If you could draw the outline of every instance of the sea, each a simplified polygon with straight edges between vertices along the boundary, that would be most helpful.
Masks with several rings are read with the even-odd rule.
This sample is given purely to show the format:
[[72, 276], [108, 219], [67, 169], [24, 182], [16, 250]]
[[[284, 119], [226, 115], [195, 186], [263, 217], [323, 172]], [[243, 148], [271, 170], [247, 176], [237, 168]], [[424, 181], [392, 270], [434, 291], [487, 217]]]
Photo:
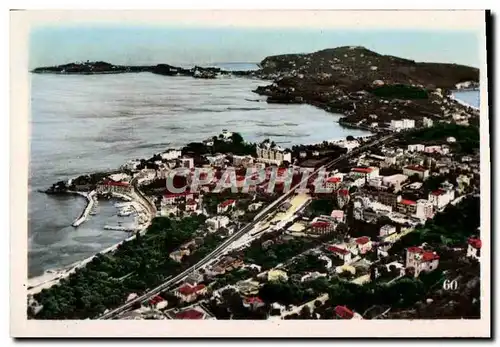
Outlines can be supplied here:
[[[39, 192], [58, 181], [102, 170], [115, 169], [130, 159], [146, 158], [172, 147], [180, 147], [192, 141], [199, 141], [218, 134], [224, 129], [240, 132], [245, 140], [254, 142], [269, 138], [285, 147], [297, 144], [308, 144], [354, 136], [370, 135], [366, 131], [343, 128], [337, 123], [340, 117], [309, 105], [289, 105], [267, 104], [264, 98], [251, 91], [270, 82], [256, 79], [228, 77], [211, 80], [194, 79], [190, 77], [170, 77], [146, 73], [135, 74], [73, 75], [31, 74], [31, 131], [28, 210], [28, 276], [32, 278], [43, 275], [45, 271], [64, 268], [95, 254], [126, 238], [127, 234], [121, 231], [104, 230], [104, 226], [131, 223], [133, 217], [118, 217], [113, 201], [99, 201], [98, 213], [76, 228], [71, 225], [87, 204], [85, 198], [78, 196], [52, 196]], [[214, 64], [228, 70], [257, 69], [256, 64]]]
[[[128, 160], [138, 158], [146, 158], [171, 147], [178, 147], [219, 134], [224, 129], [240, 132], [247, 141], [254, 142], [269, 138], [284, 146], [317, 143], [326, 140], [341, 139], [349, 135], [358, 136], [370, 135], [366, 131], [343, 128], [337, 122], [341, 115], [332, 114], [308, 105], [289, 105], [267, 104], [264, 98], [251, 91], [270, 82], [256, 79], [229, 77], [211, 80], [194, 79], [189, 77], [169, 77], [147, 73], [108, 75], [65, 75], [31, 74], [31, 130], [28, 211], [28, 275], [31, 280], [48, 271], [67, 267], [125, 239], [128, 235], [121, 231], [105, 230], [104, 225], [131, 224], [133, 217], [118, 217], [114, 201], [99, 201], [98, 212], [77, 228], [70, 226], [86, 206], [86, 200], [79, 196], [50, 196], [38, 191], [58, 181], [102, 170], [115, 169]], [[456, 98], [479, 108], [479, 91], [455, 92]], [[248, 70], [258, 68], [255, 64], [241, 63], [223, 64], [214, 64], [228, 70]]]

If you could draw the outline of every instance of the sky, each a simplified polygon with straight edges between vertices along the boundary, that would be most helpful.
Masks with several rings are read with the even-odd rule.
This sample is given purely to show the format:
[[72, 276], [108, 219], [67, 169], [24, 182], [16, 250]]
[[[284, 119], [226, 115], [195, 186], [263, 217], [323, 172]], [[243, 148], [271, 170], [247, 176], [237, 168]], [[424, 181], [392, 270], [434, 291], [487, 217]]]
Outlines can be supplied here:
[[204, 64], [228, 62], [239, 62], [258, 63], [267, 56], [288, 53], [308, 53], [323, 49], [349, 45], [362, 46], [382, 54], [388, 54], [418, 61], [454, 63], [480, 67], [479, 38], [475, 31], [427, 30], [344, 30], [328, 28], [324, 30], [313, 28], [266, 28], [161, 26], [102, 25], [92, 26], [88, 24], [75, 26], [47, 26], [34, 28], [30, 35], [30, 51], [29, 68], [62, 64], [75, 61], [98, 60], [105, 61], [115, 64], [149, 64], [166, 63], [176, 65]]

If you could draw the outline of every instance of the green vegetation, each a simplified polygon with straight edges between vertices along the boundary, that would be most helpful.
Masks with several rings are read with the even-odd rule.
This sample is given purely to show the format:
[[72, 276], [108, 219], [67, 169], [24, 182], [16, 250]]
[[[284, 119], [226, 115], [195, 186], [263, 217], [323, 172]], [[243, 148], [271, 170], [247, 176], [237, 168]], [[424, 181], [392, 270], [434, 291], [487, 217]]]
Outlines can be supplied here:
[[176, 249], [182, 244], [192, 239], [196, 231], [206, 218], [202, 216], [186, 217], [181, 220], [172, 220], [168, 218], [155, 218], [147, 233], [121, 245], [114, 253], [96, 256], [85, 268], [78, 270], [60, 283], [35, 295], [35, 299], [44, 307], [35, 318], [42, 319], [78, 319], [93, 318], [102, 313], [107, 308], [113, 308], [123, 303], [129, 294], [134, 292], [139, 294], [159, 284], [167, 277], [176, 274], [214, 248], [219, 241], [214, 237], [205, 239], [203, 245], [198, 249], [186, 261], [181, 264], [175, 262], [169, 258], [168, 254]]
[[189, 153], [197, 155], [212, 154], [217, 153], [221, 153], [225, 154], [230, 153], [237, 155], [249, 155], [256, 156], [256, 145], [252, 143], [248, 143], [244, 142], [243, 137], [238, 133], [233, 133], [231, 140], [226, 142], [222, 137], [219, 138], [215, 136], [212, 138], [213, 146], [208, 146], [203, 143], [199, 142], [193, 142], [186, 145], [182, 150], [183, 154]]
[[410, 99], [428, 99], [428, 93], [425, 89], [417, 87], [406, 85], [397, 84], [395, 85], [385, 85], [372, 90], [371, 92], [375, 95], [379, 97], [387, 98]]
[[449, 205], [442, 213], [438, 213], [433, 219], [428, 221], [425, 225], [419, 227], [396, 242], [389, 251], [390, 254], [399, 254], [406, 248], [411, 246], [420, 245], [425, 242], [434, 247], [438, 247], [444, 245], [453, 245], [464, 246], [468, 237], [475, 233], [480, 224], [480, 199], [477, 197], [467, 197], [456, 205]]
[[262, 247], [262, 240], [258, 239], [252, 243], [249, 247], [244, 250], [244, 261], [247, 263], [251, 263], [261, 265], [263, 270], [272, 268], [281, 263], [286, 261], [312, 247], [314, 242], [311, 240], [301, 240], [293, 239], [287, 242], [276, 243], [269, 246], [264, 250]]
[[446, 139], [449, 137], [454, 137], [457, 142], [449, 144], [449, 145], [453, 152], [467, 154], [471, 154], [480, 149], [480, 139], [479, 126], [470, 125], [468, 126], [459, 125], [454, 123], [446, 124], [448, 123], [439, 123], [432, 127], [419, 130], [407, 133], [403, 141], [408, 144], [425, 143], [431, 142], [446, 143]]

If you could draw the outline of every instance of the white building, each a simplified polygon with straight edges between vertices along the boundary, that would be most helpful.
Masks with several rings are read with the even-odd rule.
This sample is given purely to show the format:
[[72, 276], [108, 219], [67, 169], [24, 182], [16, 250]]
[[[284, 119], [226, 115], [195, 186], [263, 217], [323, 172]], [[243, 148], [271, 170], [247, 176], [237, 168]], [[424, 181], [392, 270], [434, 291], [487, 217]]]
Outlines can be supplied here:
[[402, 183], [403, 183], [408, 179], [408, 175], [399, 174], [395, 174], [390, 176], [386, 176], [382, 178], [382, 184], [385, 186], [393, 186], [396, 192], [400, 190], [401, 188]]
[[421, 166], [415, 165], [410, 165], [403, 168], [403, 174], [410, 177], [414, 175], [415, 174], [417, 174], [420, 179], [425, 180], [429, 175], [429, 170]]
[[430, 146], [425, 146], [424, 152], [427, 153], [441, 153], [442, 151], [442, 147], [438, 145], [434, 145]]
[[426, 127], [432, 127], [433, 125], [433, 120], [429, 118], [425, 117], [423, 119], [423, 126]]
[[420, 152], [424, 151], [425, 147], [425, 145], [421, 144], [411, 144], [409, 145], [408, 146], [408, 151], [411, 152]]
[[454, 200], [455, 196], [454, 190], [452, 189], [445, 189], [441, 188], [439, 189], [434, 191], [430, 193], [429, 194], [429, 199], [428, 197], [429, 202], [433, 205], [436, 210], [440, 210], [442, 209], [452, 201]]
[[396, 233], [396, 227], [388, 224], [381, 227], [379, 233], [379, 237], [385, 237], [393, 234]]
[[434, 270], [438, 267], [439, 263], [439, 255], [435, 252], [430, 251], [426, 251], [420, 247], [410, 247], [407, 249], [406, 264], [406, 268], [414, 267], [415, 273], [415, 277], [418, 277], [421, 272], [430, 272]]
[[170, 149], [165, 152], [161, 153], [161, 158], [167, 160], [171, 160], [179, 158], [181, 155], [182, 154], [180, 150], [174, 149]]
[[373, 179], [379, 176], [379, 168], [377, 167], [372, 167], [362, 168], [356, 167], [351, 169], [351, 175], [356, 178], [364, 178], [369, 179], [367, 180]]
[[400, 120], [391, 120], [391, 122], [390, 127], [394, 130], [401, 130], [410, 129], [415, 127], [415, 120], [411, 119], [404, 119]]
[[369, 237], [365, 236], [361, 237], [360, 237], [355, 240], [356, 243], [359, 251], [359, 254], [364, 254], [368, 252], [372, 249], [372, 243]]
[[291, 153], [289, 150], [275, 145], [268, 140], [266, 140], [259, 144], [256, 149], [258, 160], [265, 163], [272, 164], [281, 165], [285, 161], [292, 163]]
[[229, 224], [230, 220], [227, 216], [217, 216], [207, 219], [205, 223], [207, 224], [208, 228], [214, 231], [215, 231], [223, 227], [225, 227]]
[[344, 248], [342, 248], [338, 246], [333, 245], [326, 248], [331, 252], [331, 253], [339, 258], [345, 262], [343, 263], [349, 263], [351, 260], [351, 252], [348, 250]]
[[416, 209], [415, 216], [420, 219], [425, 220], [430, 219], [428, 218], [433, 218], [434, 214], [433, 204], [429, 201], [424, 199], [420, 199], [416, 201]]

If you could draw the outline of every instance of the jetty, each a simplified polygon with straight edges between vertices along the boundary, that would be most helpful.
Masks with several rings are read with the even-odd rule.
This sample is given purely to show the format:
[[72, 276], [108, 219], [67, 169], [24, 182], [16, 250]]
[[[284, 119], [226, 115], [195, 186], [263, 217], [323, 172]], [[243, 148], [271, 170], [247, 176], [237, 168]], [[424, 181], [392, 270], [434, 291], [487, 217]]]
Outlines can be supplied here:
[[86, 207], [78, 219], [77, 219], [73, 222], [72, 226], [77, 227], [87, 220], [88, 217], [91, 212], [94, 205], [96, 201], [95, 197], [96, 193], [95, 191], [91, 191], [91, 192], [87, 194], [79, 192], [79, 194], [84, 196], [88, 199], [88, 203]]
[[130, 232], [136, 231], [137, 228], [134, 226], [115, 226], [107, 225], [103, 227], [105, 228], [103, 229], [110, 230], [117, 230], [121, 231]]

